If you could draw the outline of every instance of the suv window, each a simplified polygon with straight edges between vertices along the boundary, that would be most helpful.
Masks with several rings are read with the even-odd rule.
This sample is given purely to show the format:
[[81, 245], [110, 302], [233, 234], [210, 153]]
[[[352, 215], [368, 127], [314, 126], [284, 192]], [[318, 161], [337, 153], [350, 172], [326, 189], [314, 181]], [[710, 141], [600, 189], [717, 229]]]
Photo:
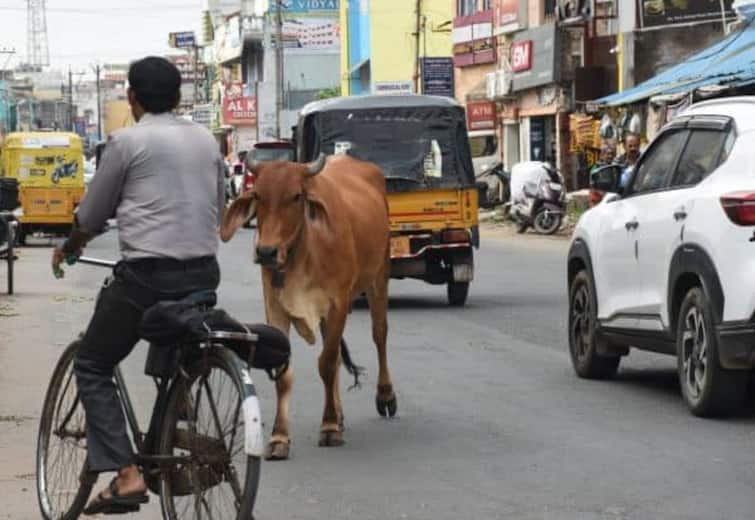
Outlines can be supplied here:
[[719, 166], [728, 156], [728, 151], [723, 149], [725, 144], [729, 141], [728, 137], [734, 133], [710, 129], [696, 129], [691, 131], [691, 135], [683, 151], [672, 182], [672, 186], [694, 186], [703, 180]]
[[656, 190], [664, 187], [664, 183], [678, 156], [680, 149], [684, 143], [688, 134], [687, 130], [676, 130], [663, 134], [641, 160], [632, 185], [631, 193], [636, 194]]

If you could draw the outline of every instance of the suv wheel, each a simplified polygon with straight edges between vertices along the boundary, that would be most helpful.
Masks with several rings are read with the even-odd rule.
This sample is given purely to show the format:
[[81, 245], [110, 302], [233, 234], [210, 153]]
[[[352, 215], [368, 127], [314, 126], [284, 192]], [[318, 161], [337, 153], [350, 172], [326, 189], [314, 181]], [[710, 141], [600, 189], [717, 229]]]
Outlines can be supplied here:
[[580, 271], [570, 286], [569, 315], [569, 346], [572, 363], [575, 371], [579, 377], [590, 379], [605, 379], [614, 376], [618, 368], [621, 357], [612, 355], [608, 356], [598, 354], [596, 329], [597, 323], [597, 305], [591, 281], [586, 271]]
[[687, 405], [693, 414], [699, 416], [712, 416], [729, 414], [737, 410], [742, 403], [745, 395], [749, 377], [749, 371], [725, 370], [719, 363], [717, 338], [713, 324], [713, 314], [710, 302], [701, 288], [693, 288], [687, 294], [681, 306], [678, 319], [676, 339], [678, 372], [682, 394]]

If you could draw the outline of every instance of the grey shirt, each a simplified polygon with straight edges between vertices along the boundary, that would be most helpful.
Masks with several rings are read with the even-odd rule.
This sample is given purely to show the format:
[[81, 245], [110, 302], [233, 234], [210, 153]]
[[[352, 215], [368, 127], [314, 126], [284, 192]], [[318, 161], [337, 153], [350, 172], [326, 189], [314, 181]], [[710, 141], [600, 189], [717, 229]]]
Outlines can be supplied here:
[[224, 178], [224, 165], [214, 138], [205, 128], [168, 113], [158, 115], [146, 114], [137, 125], [115, 132], [105, 148], [97, 171], [77, 211], [78, 228], [93, 235], [102, 230], [108, 219], [116, 217], [118, 226], [121, 252], [124, 259], [164, 257], [184, 260], [191, 258], [216, 255], [218, 247], [218, 228], [221, 221], [225, 199]]

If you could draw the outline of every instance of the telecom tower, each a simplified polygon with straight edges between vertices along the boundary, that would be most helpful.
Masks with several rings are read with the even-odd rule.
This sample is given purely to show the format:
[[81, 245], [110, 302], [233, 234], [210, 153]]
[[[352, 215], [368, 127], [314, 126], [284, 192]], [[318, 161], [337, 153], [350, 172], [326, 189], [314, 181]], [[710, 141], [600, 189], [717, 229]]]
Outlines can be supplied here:
[[34, 68], [42, 68], [50, 65], [48, 40], [46, 18], [46, 0], [27, 0], [27, 55], [28, 65]]

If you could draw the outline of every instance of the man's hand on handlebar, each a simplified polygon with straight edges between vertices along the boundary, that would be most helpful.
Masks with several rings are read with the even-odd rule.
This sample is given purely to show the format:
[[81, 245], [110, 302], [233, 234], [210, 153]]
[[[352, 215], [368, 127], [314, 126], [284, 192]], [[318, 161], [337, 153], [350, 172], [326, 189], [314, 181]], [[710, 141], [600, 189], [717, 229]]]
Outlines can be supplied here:
[[73, 265], [82, 254], [82, 250], [80, 248], [75, 254], [65, 253], [62, 246], [56, 246], [53, 251], [52, 262], [52, 268], [55, 278], [60, 279], [64, 278], [64, 272], [60, 265], [64, 262], [69, 265]]

